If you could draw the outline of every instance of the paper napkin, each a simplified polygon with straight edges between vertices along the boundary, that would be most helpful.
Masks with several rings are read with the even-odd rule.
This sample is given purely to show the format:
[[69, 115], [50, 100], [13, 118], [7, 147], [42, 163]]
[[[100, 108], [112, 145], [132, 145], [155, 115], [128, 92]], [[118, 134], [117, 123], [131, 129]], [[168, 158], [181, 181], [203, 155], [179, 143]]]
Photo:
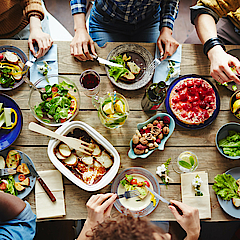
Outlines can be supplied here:
[[[199, 211], [200, 219], [212, 218], [211, 217], [211, 211], [210, 198], [208, 182], [208, 174], [203, 171], [199, 172], [187, 173], [181, 174], [181, 184], [182, 198], [182, 202], [192, 207], [196, 207]], [[203, 194], [203, 196], [195, 196], [195, 191], [193, 186], [192, 185], [192, 181], [196, 176], [197, 175], [201, 178], [203, 182], [201, 185], [200, 189]]]
[[[37, 65], [44, 65], [44, 61], [46, 61], [50, 68], [47, 75], [58, 74], [58, 70], [57, 51], [57, 46], [58, 45], [54, 44], [52, 46], [47, 53], [47, 54], [37, 60], [30, 69], [30, 80], [33, 84], [34, 83], [39, 79], [45, 76], [38, 72], [38, 69]], [[48, 84], [47, 79], [46, 81], [42, 81], [42, 82], [38, 84], [38, 88], [43, 88]], [[51, 85], [58, 83], [56, 78], [49, 79]], [[32, 60], [33, 58], [33, 56], [31, 52], [28, 54], [30, 55], [29, 59]]]
[[36, 214], [38, 219], [43, 218], [50, 218], [61, 217], [65, 215], [66, 215], [65, 208], [65, 204], [63, 191], [63, 187], [62, 174], [57, 170], [49, 170], [47, 171], [40, 171], [38, 172], [44, 181], [55, 197], [57, 201], [53, 202], [52, 202], [38, 181], [36, 181], [35, 190], [36, 210]]
[[[169, 77], [171, 78], [165, 83], [169, 86], [171, 82], [179, 76], [180, 72], [181, 55], [182, 51], [182, 45], [179, 45], [179, 46], [174, 54], [166, 59], [162, 61], [162, 62], [155, 70], [153, 78], [153, 83], [157, 83], [161, 81], [165, 81], [168, 75], [169, 69], [169, 60], [175, 61], [175, 63], [173, 77]], [[160, 58], [160, 54], [158, 46], [156, 44], [155, 57], [156, 58]]]

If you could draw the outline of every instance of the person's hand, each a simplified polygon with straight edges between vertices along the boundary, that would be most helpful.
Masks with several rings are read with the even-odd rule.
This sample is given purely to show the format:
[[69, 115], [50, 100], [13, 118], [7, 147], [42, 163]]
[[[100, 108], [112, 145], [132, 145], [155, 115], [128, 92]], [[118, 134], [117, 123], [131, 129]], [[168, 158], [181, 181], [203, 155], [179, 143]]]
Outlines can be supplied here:
[[[51, 47], [53, 43], [53, 41], [50, 35], [42, 31], [40, 19], [33, 16], [31, 17], [30, 18], [30, 35], [28, 41], [28, 43], [30, 50], [35, 57], [38, 58], [44, 56]], [[39, 49], [37, 53], [34, 48], [34, 43], [37, 43]]]
[[110, 216], [111, 210], [113, 206], [115, 200], [117, 196], [117, 195], [112, 193], [108, 193], [106, 194], [99, 194], [91, 196], [91, 197], [86, 204], [88, 213], [87, 221], [90, 226], [95, 226], [99, 223], [102, 223], [106, 218]]
[[177, 49], [179, 45], [179, 44], [172, 36], [172, 31], [171, 29], [167, 27], [162, 27], [160, 35], [157, 41], [157, 45], [159, 49], [160, 53], [160, 55], [164, 55], [163, 56], [162, 60], [166, 59], [167, 57], [172, 55]]
[[177, 221], [187, 233], [187, 237], [185, 239], [197, 240], [199, 236], [200, 232], [200, 224], [199, 213], [198, 209], [191, 207], [181, 202], [173, 200], [170, 202], [178, 206], [182, 211], [183, 215], [180, 215], [175, 207], [171, 205], [169, 207], [170, 209]]
[[70, 47], [71, 55], [72, 55], [81, 61], [92, 60], [94, 59], [90, 56], [89, 48], [90, 49], [92, 54], [95, 55], [97, 55], [95, 51], [95, 48], [93, 40], [92, 40], [87, 31], [85, 28], [80, 28], [76, 30], [75, 33], [74, 37], [70, 45]]
[[240, 61], [236, 58], [231, 55], [226, 53], [220, 45], [217, 45], [208, 51], [208, 57], [211, 62], [211, 68], [210, 66], [211, 75], [214, 79], [220, 83], [224, 83], [226, 82], [233, 81], [237, 83], [238, 84], [240, 84], [240, 80], [232, 71], [229, 66], [235, 66], [237, 71], [239, 75], [240, 73]]

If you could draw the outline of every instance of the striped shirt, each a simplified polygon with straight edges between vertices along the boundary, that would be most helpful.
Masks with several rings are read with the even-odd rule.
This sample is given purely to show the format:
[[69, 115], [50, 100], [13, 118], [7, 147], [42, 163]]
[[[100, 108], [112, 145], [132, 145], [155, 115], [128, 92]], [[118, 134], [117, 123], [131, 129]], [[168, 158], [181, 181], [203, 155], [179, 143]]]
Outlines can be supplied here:
[[[179, 3], [180, 0], [138, 0], [98, 0], [97, 3], [98, 8], [100, 8], [109, 16], [118, 20], [126, 22], [131, 24], [135, 24], [145, 19], [158, 9], [160, 4], [161, 8], [161, 27], [168, 27], [171, 29], [173, 29], [174, 22], [177, 16]], [[71, 0], [70, 2], [72, 15], [79, 13], [86, 13], [86, 0]]]

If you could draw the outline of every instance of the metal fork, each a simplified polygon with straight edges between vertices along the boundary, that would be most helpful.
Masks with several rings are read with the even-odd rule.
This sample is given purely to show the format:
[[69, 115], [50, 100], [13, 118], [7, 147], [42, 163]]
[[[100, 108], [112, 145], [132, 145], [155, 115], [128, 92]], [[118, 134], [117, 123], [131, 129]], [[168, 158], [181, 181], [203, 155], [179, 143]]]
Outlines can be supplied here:
[[152, 73], [156, 68], [157, 67], [161, 64], [161, 60], [163, 57], [163, 55], [161, 55], [160, 58], [155, 58], [148, 67], [147, 66], [146, 72]]
[[130, 191], [125, 191], [125, 193], [123, 194], [118, 195], [118, 198], [124, 198], [125, 197], [127, 199], [134, 197], [141, 195], [140, 194], [138, 190], [132, 190]]

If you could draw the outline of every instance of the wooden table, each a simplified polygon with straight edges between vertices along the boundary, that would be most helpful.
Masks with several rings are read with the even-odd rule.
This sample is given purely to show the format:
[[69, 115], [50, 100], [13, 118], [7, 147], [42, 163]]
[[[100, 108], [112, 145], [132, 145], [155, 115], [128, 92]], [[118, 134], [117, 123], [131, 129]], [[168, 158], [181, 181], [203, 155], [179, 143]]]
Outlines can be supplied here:
[[[110, 141], [120, 154], [121, 162], [119, 172], [128, 167], [136, 166], [145, 168], [151, 172], [156, 176], [160, 183], [161, 195], [167, 199], [172, 199], [181, 200], [180, 175], [175, 172], [170, 165], [169, 176], [174, 179], [174, 183], [169, 185], [168, 189], [162, 184], [160, 179], [156, 174], [156, 167], [162, 164], [169, 158], [175, 159], [182, 151], [189, 150], [195, 152], [199, 159], [199, 165], [198, 170], [204, 170], [208, 172], [211, 199], [212, 217], [210, 221], [231, 221], [236, 220], [224, 212], [219, 205], [215, 194], [212, 188], [215, 176], [231, 168], [240, 166], [240, 161], [231, 161], [223, 157], [217, 150], [215, 146], [215, 138], [217, 130], [224, 124], [231, 121], [237, 121], [229, 110], [229, 99], [231, 95], [230, 91], [221, 86], [217, 86], [221, 99], [221, 105], [219, 114], [214, 122], [209, 126], [203, 129], [195, 131], [176, 126], [175, 130], [166, 144], [164, 151], [156, 151], [146, 159], [139, 159], [131, 160], [127, 155], [130, 140], [135, 132], [137, 123], [143, 122], [151, 116], [142, 111], [140, 103], [146, 87], [136, 91], [126, 91], [116, 88], [107, 78], [104, 66], [99, 65], [96, 61], [80, 62], [75, 60], [70, 54], [70, 42], [56, 42], [58, 46], [58, 54], [59, 74], [67, 77], [74, 81], [80, 89], [79, 80], [79, 76], [83, 70], [90, 68], [94, 69], [101, 75], [101, 88], [100, 93], [104, 94], [108, 91], [116, 90], [127, 98], [130, 108], [130, 115], [123, 127], [115, 130], [106, 129], [100, 122], [97, 116], [97, 112], [91, 103], [91, 99], [81, 94], [79, 115], [74, 119], [84, 121], [96, 129], [101, 134]], [[37, 171], [55, 169], [53, 165], [50, 161], [47, 154], [47, 148], [49, 137], [38, 134], [28, 130], [28, 124], [32, 121], [37, 122], [31, 113], [28, 105], [29, 87], [25, 84], [12, 91], [7, 91], [6, 94], [10, 95], [19, 105], [23, 114], [23, 128], [21, 134], [14, 145], [15, 148], [24, 152], [33, 160]], [[85, 204], [90, 196], [95, 193], [104, 193], [110, 191], [110, 185], [97, 192], [86, 192], [70, 182], [69, 180], [63, 177], [65, 194], [66, 216], [59, 219], [84, 219], [87, 215]], [[209, 69], [209, 62], [202, 50], [202, 45], [186, 45], [182, 47], [181, 75], [188, 74], [198, 74], [210, 78]], [[155, 211], [148, 216], [152, 220], [175, 220], [170, 211], [161, 201]], [[28, 55], [28, 50], [27, 41], [1, 40], [0, 45], [7, 45], [11, 44], [20, 48]], [[103, 48], [95, 47], [100, 57], [106, 58], [109, 52], [121, 43], [109, 43]], [[139, 43], [144, 47], [154, 56], [155, 44], [151, 43]], [[33, 211], [35, 211], [35, 206], [34, 191], [26, 198], [31, 204]], [[227, 46], [227, 50], [235, 48], [240, 48], [240, 46]], [[164, 105], [160, 111], [165, 111]]]

